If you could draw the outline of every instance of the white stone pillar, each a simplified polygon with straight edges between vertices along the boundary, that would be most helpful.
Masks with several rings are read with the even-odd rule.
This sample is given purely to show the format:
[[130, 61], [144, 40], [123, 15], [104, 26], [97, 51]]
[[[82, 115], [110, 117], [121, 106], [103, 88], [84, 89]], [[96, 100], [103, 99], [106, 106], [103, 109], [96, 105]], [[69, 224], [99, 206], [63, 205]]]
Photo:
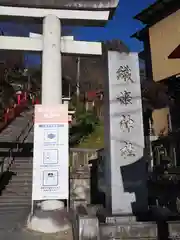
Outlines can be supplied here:
[[62, 103], [62, 79], [61, 58], [61, 40], [60, 42], [61, 36], [61, 26], [60, 19], [53, 15], [48, 15], [48, 16], [44, 18], [43, 25], [43, 42], [42, 63], [42, 104], [45, 105], [57, 104]]
[[142, 113], [142, 103], [139, 68], [139, 61], [137, 53], [121, 53], [113, 51], [108, 51], [108, 77], [110, 78], [105, 81], [105, 129], [105, 142], [106, 158], [105, 175], [107, 183], [106, 198], [107, 206], [112, 209], [112, 214], [117, 215], [131, 216], [136, 213], [145, 216], [148, 210], [147, 176], [146, 161], [144, 153], [144, 131]]
[[[52, 15], [48, 15], [43, 22], [43, 42], [42, 65], [42, 105], [54, 105], [62, 103], [62, 78], [61, 55], [61, 44], [60, 40], [61, 36], [61, 25], [60, 21], [57, 17]], [[34, 209], [34, 213], [33, 216], [30, 215], [27, 222], [27, 227], [32, 230], [45, 233], [52, 233], [64, 231], [69, 229], [70, 227], [66, 217], [66, 210], [62, 201], [54, 200], [48, 200], [42, 201], [39, 205], [40, 209]]]

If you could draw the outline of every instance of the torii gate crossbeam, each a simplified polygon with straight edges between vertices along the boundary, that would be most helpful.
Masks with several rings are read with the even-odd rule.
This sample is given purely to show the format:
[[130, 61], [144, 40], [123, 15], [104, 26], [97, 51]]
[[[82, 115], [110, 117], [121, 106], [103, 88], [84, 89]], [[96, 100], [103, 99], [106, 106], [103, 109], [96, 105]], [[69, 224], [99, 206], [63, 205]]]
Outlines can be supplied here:
[[[30, 51], [39, 52], [43, 51], [43, 38], [21, 37], [0, 36], [0, 50], [11, 50]], [[81, 55], [101, 55], [102, 53], [101, 47], [101, 43], [95, 42], [77, 41], [73, 41], [65, 38], [61, 38], [61, 52], [62, 54]]]

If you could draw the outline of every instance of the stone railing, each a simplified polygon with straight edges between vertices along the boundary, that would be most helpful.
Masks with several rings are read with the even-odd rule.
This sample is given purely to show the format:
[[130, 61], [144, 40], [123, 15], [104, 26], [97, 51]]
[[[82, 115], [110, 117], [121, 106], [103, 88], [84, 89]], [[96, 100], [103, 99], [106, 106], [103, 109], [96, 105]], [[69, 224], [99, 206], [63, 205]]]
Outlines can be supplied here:
[[96, 159], [98, 156], [98, 151], [100, 150], [96, 149], [91, 149], [75, 148], [71, 148], [70, 151], [70, 168], [73, 169], [77, 169], [82, 166], [86, 166], [88, 165], [88, 161], [91, 160]]
[[73, 148], [71, 149], [70, 150], [70, 197], [71, 207], [75, 209], [80, 204], [86, 204], [84, 205], [90, 204], [90, 178], [91, 180], [89, 161], [97, 159], [99, 156], [99, 150], [97, 149], [87, 149]]

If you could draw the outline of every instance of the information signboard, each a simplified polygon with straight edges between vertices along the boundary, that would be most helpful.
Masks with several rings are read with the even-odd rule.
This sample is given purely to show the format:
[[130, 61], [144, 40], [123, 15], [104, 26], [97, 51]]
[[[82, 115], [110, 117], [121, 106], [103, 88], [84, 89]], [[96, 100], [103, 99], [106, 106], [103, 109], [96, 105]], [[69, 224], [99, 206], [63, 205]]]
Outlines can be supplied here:
[[68, 172], [69, 160], [68, 132], [68, 105], [61, 104], [56, 106], [49, 106], [35, 105], [35, 113], [34, 136], [34, 145], [33, 168], [33, 179], [32, 200], [64, 199], [68, 199], [69, 191], [69, 176]]

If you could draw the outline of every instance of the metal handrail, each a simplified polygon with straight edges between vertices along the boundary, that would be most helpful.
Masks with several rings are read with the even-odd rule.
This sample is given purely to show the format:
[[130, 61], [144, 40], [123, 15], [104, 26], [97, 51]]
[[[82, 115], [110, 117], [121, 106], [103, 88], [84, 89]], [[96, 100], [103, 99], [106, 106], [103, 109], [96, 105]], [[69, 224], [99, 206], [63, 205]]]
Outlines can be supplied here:
[[[27, 124], [20, 133], [18, 137], [15, 140], [17, 143], [18, 141], [17, 146], [17, 152], [19, 149], [18, 143], [23, 143], [25, 140], [27, 136], [26, 135], [22, 142], [19, 142], [21, 137], [27, 130], [28, 129], [29, 129], [31, 130], [33, 126], [33, 124], [31, 125], [30, 129], [29, 127], [31, 122], [32, 123], [34, 123], [31, 121], [33, 120], [28, 120], [28, 123]], [[7, 172], [8, 171], [11, 165], [14, 160], [14, 158], [12, 156], [12, 152], [14, 148], [15, 147], [11, 147], [10, 149], [9, 147], [8, 154], [9, 152], [9, 157], [4, 157], [1, 162], [0, 164], [1, 166], [1, 175], [4, 171], [4, 163], [7, 158], [12, 159], [12, 160], [9, 164], [7, 168]], [[28, 132], [27, 135], [29, 132], [28, 130]]]

